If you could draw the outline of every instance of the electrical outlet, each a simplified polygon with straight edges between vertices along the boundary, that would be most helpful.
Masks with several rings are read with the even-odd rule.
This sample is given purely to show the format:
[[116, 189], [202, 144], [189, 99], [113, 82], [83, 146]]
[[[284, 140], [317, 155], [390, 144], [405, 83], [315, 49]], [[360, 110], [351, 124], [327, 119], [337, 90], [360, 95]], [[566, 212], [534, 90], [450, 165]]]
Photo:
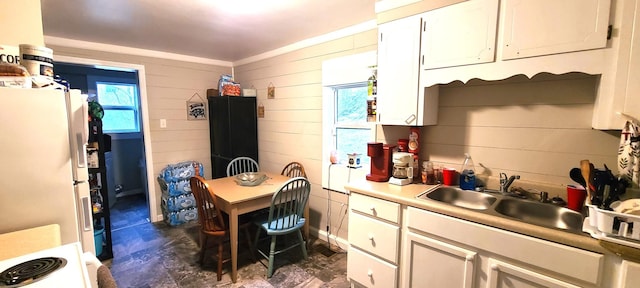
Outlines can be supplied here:
[[160, 128], [166, 128], [167, 126], [167, 124], [166, 119], [160, 119]]

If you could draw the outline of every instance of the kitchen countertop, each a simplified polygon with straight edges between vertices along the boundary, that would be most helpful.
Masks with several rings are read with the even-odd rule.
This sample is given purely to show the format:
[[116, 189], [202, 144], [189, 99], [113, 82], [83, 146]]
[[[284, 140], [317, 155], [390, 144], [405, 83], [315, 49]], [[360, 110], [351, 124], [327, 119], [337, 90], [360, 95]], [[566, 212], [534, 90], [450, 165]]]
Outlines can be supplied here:
[[61, 245], [60, 226], [57, 224], [52, 224], [1, 234], [0, 235], [0, 260], [8, 259], [30, 253], [42, 250], [56, 247]]
[[593, 238], [587, 233], [578, 234], [555, 229], [548, 228], [530, 224], [516, 220], [490, 215], [428, 199], [418, 199], [416, 196], [432, 188], [435, 188], [437, 185], [414, 184], [402, 186], [394, 185], [387, 182], [375, 182], [362, 179], [350, 182], [344, 186], [349, 191], [382, 199], [446, 215], [513, 232], [530, 236], [599, 253], [612, 253], [599, 245], [599, 241]]

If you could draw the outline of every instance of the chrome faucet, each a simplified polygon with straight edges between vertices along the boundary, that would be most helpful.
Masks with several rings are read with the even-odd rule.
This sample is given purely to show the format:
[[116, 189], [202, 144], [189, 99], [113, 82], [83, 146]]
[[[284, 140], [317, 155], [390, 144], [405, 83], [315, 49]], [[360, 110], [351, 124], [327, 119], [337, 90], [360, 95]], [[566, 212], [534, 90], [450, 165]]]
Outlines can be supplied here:
[[520, 175], [513, 175], [509, 177], [508, 177], [506, 173], [500, 173], [500, 192], [503, 194], [509, 194], [508, 189], [513, 182], [517, 179], [520, 179]]

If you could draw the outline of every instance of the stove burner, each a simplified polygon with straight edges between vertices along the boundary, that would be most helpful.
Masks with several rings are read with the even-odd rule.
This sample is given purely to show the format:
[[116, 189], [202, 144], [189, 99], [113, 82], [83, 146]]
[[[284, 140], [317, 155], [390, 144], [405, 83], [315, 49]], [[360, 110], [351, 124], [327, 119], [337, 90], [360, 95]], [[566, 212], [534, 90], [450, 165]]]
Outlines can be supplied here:
[[51, 257], [44, 257], [31, 260], [15, 265], [5, 270], [0, 273], [0, 287], [18, 287], [32, 283], [41, 279], [47, 275], [65, 266], [67, 262], [65, 258]]

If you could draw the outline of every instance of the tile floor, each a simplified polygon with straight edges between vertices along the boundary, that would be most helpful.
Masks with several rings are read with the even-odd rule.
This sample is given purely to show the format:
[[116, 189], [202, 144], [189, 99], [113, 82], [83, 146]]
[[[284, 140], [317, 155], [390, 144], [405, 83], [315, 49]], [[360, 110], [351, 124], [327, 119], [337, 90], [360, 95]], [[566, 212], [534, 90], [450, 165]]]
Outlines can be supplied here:
[[112, 209], [113, 245], [114, 258], [103, 262], [110, 268], [119, 288], [166, 287], [349, 287], [346, 277], [346, 253], [332, 245], [332, 250], [341, 252], [335, 253], [328, 253], [326, 242], [318, 239], [311, 239], [311, 246], [308, 260], [303, 260], [300, 251], [296, 249], [276, 257], [276, 270], [270, 279], [266, 278], [266, 267], [258, 261], [254, 263], [247, 252], [239, 254], [238, 277], [237, 283], [231, 283], [228, 272], [230, 264], [223, 266], [223, 278], [219, 283], [216, 279], [215, 262], [211, 257], [202, 269], [198, 262], [198, 226], [194, 222], [173, 227], [163, 223], [149, 223], [144, 194], [120, 197]]

